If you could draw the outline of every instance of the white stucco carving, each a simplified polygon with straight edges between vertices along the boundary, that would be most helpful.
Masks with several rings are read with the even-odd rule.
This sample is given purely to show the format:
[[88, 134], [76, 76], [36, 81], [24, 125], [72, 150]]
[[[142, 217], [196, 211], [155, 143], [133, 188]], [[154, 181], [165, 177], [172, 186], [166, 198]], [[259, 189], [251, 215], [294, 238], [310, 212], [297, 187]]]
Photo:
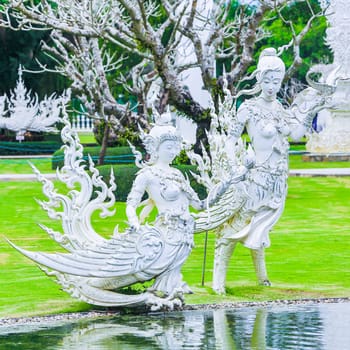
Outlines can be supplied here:
[[[269, 232], [283, 211], [287, 188], [288, 160], [288, 137], [296, 139], [304, 135], [310, 126], [315, 113], [324, 106], [325, 96], [332, 88], [321, 84], [315, 85], [319, 91], [310, 88], [302, 92], [289, 109], [285, 109], [276, 99], [285, 71], [284, 65], [274, 49], [268, 48], [262, 52], [255, 75], [257, 83], [253, 89], [240, 92], [254, 97], [244, 102], [236, 112], [235, 99], [224, 85], [225, 98], [220, 102], [217, 113], [212, 106], [212, 121], [208, 136], [210, 155], [204, 149], [201, 156], [189, 150], [188, 140], [193, 140], [193, 127], [185, 139], [172, 124], [173, 119], [169, 113], [155, 116], [156, 124], [148, 134], [140, 130], [140, 136], [149, 156], [148, 161], [143, 161], [141, 153], [133, 149], [136, 157], [136, 163], [140, 168], [128, 197], [126, 210], [129, 226], [123, 233], [116, 227], [111, 238], [105, 239], [95, 231], [91, 223], [92, 213], [100, 211], [102, 217], [113, 216], [115, 199], [113, 192], [116, 188], [112, 172], [109, 187], [105, 184], [91, 160], [88, 165], [89, 174], [86, 170], [87, 165], [83, 160], [83, 150], [76, 132], [72, 130], [64, 105], [62, 122], [66, 125], [60, 134], [64, 143], [64, 167], [56, 172], [58, 180], [67, 185], [68, 193], [59, 193], [52, 182], [47, 179], [33, 166], [34, 170], [43, 186], [43, 191], [49, 201], [39, 202], [51, 219], [61, 220], [63, 233], [41, 226], [68, 253], [52, 253], [32, 252], [13, 245], [17, 250], [42, 266], [48, 275], [55, 276], [58, 283], [72, 296], [92, 304], [104, 306], [130, 306], [149, 305], [153, 310], [165, 307], [173, 308], [182, 305], [184, 293], [190, 292], [188, 285], [182, 279], [181, 268], [193, 248], [193, 233], [216, 228], [217, 237], [215, 251], [213, 289], [219, 293], [224, 293], [227, 267], [235, 246], [239, 242], [250, 248], [259, 283], [269, 285], [265, 264], [264, 249], [270, 245]], [[208, 189], [208, 198], [200, 200], [182, 173], [170, 165], [182, 147], [186, 147], [193, 163], [198, 165], [200, 173], [196, 178]], [[153, 285], [144, 293], [132, 295], [123, 294], [122, 288], [140, 282], [154, 280]], [[252, 146], [247, 147], [241, 137], [244, 127], [248, 132]], [[154, 207], [158, 214], [154, 222], [147, 222]], [[199, 214], [191, 214], [190, 206], [198, 210]], [[149, 196], [143, 201], [144, 193]], [[139, 215], [138, 207], [143, 207]]]
[[[227, 181], [231, 169], [241, 167], [249, 169], [245, 175], [245, 179], [238, 184], [232, 183], [221, 197], [219, 202], [206, 211], [198, 214], [196, 220], [196, 231], [216, 227], [216, 240], [213, 279], [213, 289], [219, 293], [225, 293], [225, 283], [228, 264], [234, 249], [239, 242], [251, 250], [258, 282], [264, 285], [270, 285], [265, 266], [264, 249], [270, 246], [269, 232], [280, 217], [283, 211], [287, 190], [288, 162], [288, 138], [297, 139], [303, 136], [310, 127], [314, 115], [323, 105], [325, 98], [320, 92], [310, 88], [300, 93], [290, 108], [286, 110], [276, 98], [284, 76], [284, 64], [271, 47], [263, 51], [260, 57], [257, 69], [254, 74], [258, 82], [253, 89], [241, 92], [254, 97], [243, 102], [236, 112], [235, 100], [225, 88], [225, 99], [219, 105], [218, 113], [212, 112], [212, 124], [208, 137], [210, 145], [210, 157], [204, 153], [204, 158], [189, 152], [189, 156], [197, 163], [201, 173], [200, 181], [210, 190], [213, 183]], [[241, 137], [244, 128], [246, 128], [251, 142], [251, 148], [246, 149]], [[331, 91], [323, 86], [322, 92]]]
[[[191, 251], [193, 243], [194, 220], [189, 210], [190, 205], [199, 211], [213, 204], [233, 181], [240, 181], [240, 175], [214, 186], [207, 200], [200, 200], [182, 173], [169, 165], [181, 150], [183, 140], [177, 129], [169, 124], [171, 117], [167, 114], [158, 117], [155, 125], [147, 135], [141, 129], [141, 138], [150, 158], [146, 161], [141, 161], [139, 152], [135, 151], [137, 165], [141, 168], [136, 177], [128, 197], [126, 210], [129, 226], [125, 232], [119, 232], [117, 226], [111, 238], [105, 239], [95, 231], [91, 223], [91, 216], [96, 211], [100, 211], [102, 217], [113, 216], [115, 199], [113, 192], [116, 188], [112, 172], [109, 187], [103, 182], [93, 162], [89, 162], [90, 176], [86, 170], [86, 163], [82, 160], [83, 150], [76, 133], [72, 130], [65, 111], [63, 121], [65, 125], [61, 133], [64, 144], [64, 167], [57, 171], [57, 178], [71, 189], [68, 194], [60, 193], [55, 189], [54, 183], [43, 177], [33, 165], [34, 170], [43, 185], [43, 191], [48, 200], [39, 203], [52, 219], [61, 221], [63, 233], [41, 226], [68, 253], [54, 253], [32, 252], [13, 245], [20, 252], [41, 265], [48, 275], [55, 276], [58, 283], [72, 296], [95, 305], [108, 306], [130, 306], [149, 305], [154, 309], [165, 307], [173, 308], [182, 305], [184, 293], [189, 293], [190, 289], [182, 279], [181, 268]], [[146, 292], [134, 295], [128, 295], [117, 289], [153, 279], [154, 283]], [[145, 222], [154, 206], [158, 213], [156, 220], [150, 223]], [[137, 209], [143, 205], [141, 213], [137, 215]], [[143, 196], [147, 193], [149, 199], [142, 201]]]
[[[57, 130], [52, 126], [59, 121], [62, 105], [68, 102], [68, 95], [64, 94], [60, 98], [53, 94], [39, 102], [37, 94], [33, 95], [32, 92], [25, 87], [22, 77], [22, 68], [19, 66], [17, 84], [13, 91], [11, 91], [9, 97], [5, 96], [0, 97], [0, 129], [7, 129], [16, 132], [16, 139], [20, 141], [24, 140], [24, 135], [26, 131], [45, 132], [52, 132]], [[6, 105], [8, 106], [6, 111]]]

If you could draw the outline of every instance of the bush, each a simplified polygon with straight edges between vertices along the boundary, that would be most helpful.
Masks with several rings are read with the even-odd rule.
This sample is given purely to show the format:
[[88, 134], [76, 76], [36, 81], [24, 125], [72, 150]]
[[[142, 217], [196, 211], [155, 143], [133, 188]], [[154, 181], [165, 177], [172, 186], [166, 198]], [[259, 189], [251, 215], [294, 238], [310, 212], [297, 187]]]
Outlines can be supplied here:
[[[104, 164], [133, 164], [135, 158], [131, 151], [130, 147], [114, 147], [112, 148], [107, 148], [107, 153], [104, 160]], [[96, 165], [99, 158], [100, 148], [102, 147], [99, 146], [95, 147], [84, 147], [84, 158], [87, 162], [88, 158], [89, 154]], [[53, 154], [52, 161], [52, 169], [56, 169], [57, 167], [61, 168], [64, 163], [64, 152], [60, 149]]]
[[[134, 164], [128, 164], [126, 165], [114, 165], [113, 168], [117, 188], [115, 192], [116, 200], [119, 201], [126, 201], [128, 195], [130, 191], [137, 172], [140, 170]], [[191, 174], [190, 171], [197, 173], [196, 167], [191, 165], [175, 165], [174, 167], [180, 170], [183, 174], [188, 175], [192, 188], [197, 192], [200, 198], [206, 198], [206, 192], [205, 188], [197, 183]], [[108, 185], [110, 179], [111, 165], [104, 165], [98, 167], [98, 169], [104, 180]]]
[[18, 142], [0, 142], [0, 155], [29, 155], [48, 154], [52, 154], [61, 147], [62, 143], [58, 142], [51, 141], [47, 141], [33, 142], [25, 141], [20, 143]]

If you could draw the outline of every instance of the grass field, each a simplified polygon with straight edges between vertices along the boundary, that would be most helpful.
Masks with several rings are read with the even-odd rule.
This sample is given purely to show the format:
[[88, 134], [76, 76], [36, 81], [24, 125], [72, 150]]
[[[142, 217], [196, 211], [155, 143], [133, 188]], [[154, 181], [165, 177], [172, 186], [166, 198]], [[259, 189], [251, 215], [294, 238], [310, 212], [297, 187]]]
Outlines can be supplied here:
[[[225, 297], [215, 295], [211, 291], [212, 266], [214, 243], [214, 234], [209, 232], [208, 239], [207, 261], [205, 273], [205, 285], [201, 286], [204, 242], [205, 234], [195, 235], [196, 246], [183, 268], [184, 279], [189, 283], [195, 294], [186, 297], [186, 303], [211, 303], [229, 301], [250, 301], [284, 299], [331, 297], [350, 297], [350, 218], [349, 214], [350, 178], [296, 178], [289, 178], [289, 191], [284, 214], [271, 233], [272, 247], [266, 250], [267, 265], [272, 287], [257, 286], [250, 257], [249, 251], [242, 246], [238, 246], [230, 263], [227, 286], [227, 293]], [[37, 315], [88, 310], [90, 305], [74, 300], [65, 293], [33, 263], [11, 248], [5, 240], [5, 236], [23, 247], [31, 250], [56, 251], [57, 247], [36, 224], [40, 223], [59, 229], [58, 223], [47, 218], [46, 214], [39, 207], [33, 198], [44, 199], [41, 190], [41, 185], [34, 182], [0, 182], [1, 203], [0, 208], [0, 286], [0, 317], [7, 317]], [[117, 213], [115, 217], [103, 220], [94, 215], [94, 224], [97, 232], [107, 236], [112, 230], [118, 223], [121, 227], [125, 224], [124, 203], [117, 203]]]

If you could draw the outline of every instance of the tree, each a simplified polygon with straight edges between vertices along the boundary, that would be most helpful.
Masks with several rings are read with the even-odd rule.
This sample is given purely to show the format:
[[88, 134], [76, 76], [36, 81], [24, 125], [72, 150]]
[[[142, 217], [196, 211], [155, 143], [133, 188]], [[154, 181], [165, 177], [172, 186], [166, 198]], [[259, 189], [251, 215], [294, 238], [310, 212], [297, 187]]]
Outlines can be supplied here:
[[[4, 28], [0, 28], [0, 94], [2, 95], [9, 92], [16, 84], [18, 77], [18, 69], [19, 65], [25, 66], [28, 70], [35, 71], [39, 68], [35, 60], [39, 60], [50, 67], [51, 63], [49, 58], [41, 51], [41, 41], [49, 40], [49, 33], [44, 31], [39, 32], [35, 31], [22, 32], [18, 31], [14, 31]], [[52, 73], [44, 73], [42, 74], [26, 74], [24, 78], [27, 86], [37, 93], [40, 98], [55, 92], [61, 93], [67, 86], [65, 78]]]
[[[181, 79], [182, 73], [194, 67], [199, 68], [203, 87], [215, 101], [220, 91], [220, 81], [216, 75], [216, 62], [230, 61], [226, 68], [226, 74], [232, 91], [236, 92], [240, 82], [253, 62], [258, 42], [270, 35], [262, 24], [279, 17], [289, 28], [293, 35], [281, 50], [291, 50], [293, 59], [288, 71], [292, 74], [302, 62], [300, 51], [301, 42], [310, 29], [313, 22], [322, 15], [318, 4], [311, 0], [304, 1], [308, 15], [303, 24], [295, 23], [295, 18], [288, 18], [289, 11], [285, 10], [298, 3], [293, 0], [259, 0], [248, 2], [220, 0], [215, 1], [187, 0], [64, 0], [56, 1], [44, 0], [39, 1], [11, 0], [3, 1], [1, 26], [15, 30], [30, 31], [50, 31], [50, 41], [43, 41], [41, 47], [55, 62], [55, 68], [51, 69], [41, 63], [42, 71], [56, 71], [70, 80], [73, 94], [81, 100], [89, 116], [104, 121], [105, 129], [101, 160], [106, 146], [108, 132], [111, 127], [118, 133], [127, 125], [148, 124], [148, 93], [156, 84], [160, 88], [156, 106], [160, 112], [169, 103], [178, 111], [185, 114], [204, 127], [207, 127], [209, 110], [194, 98]], [[123, 84], [123, 88], [138, 99], [138, 113], [134, 113], [126, 106], [118, 103], [113, 93], [113, 80]], [[178, 55], [179, 44], [185, 43], [193, 52], [190, 60], [180, 61]], [[127, 64], [126, 56], [133, 58], [133, 64], [129, 70], [129, 74], [121, 78], [115, 75]], [[202, 5], [206, 4], [207, 8], [203, 10]], [[12, 17], [17, 22], [13, 25]], [[122, 52], [125, 56], [116, 54]]]

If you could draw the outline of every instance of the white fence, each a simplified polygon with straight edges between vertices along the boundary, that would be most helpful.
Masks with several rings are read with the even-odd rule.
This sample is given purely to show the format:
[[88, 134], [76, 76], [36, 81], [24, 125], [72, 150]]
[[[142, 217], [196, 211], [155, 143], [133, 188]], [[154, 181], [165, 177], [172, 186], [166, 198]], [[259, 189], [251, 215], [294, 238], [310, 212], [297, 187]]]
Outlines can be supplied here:
[[75, 115], [77, 116], [73, 117], [72, 124], [73, 130], [80, 132], [92, 132], [93, 128], [93, 119], [90, 118], [84, 115]]

